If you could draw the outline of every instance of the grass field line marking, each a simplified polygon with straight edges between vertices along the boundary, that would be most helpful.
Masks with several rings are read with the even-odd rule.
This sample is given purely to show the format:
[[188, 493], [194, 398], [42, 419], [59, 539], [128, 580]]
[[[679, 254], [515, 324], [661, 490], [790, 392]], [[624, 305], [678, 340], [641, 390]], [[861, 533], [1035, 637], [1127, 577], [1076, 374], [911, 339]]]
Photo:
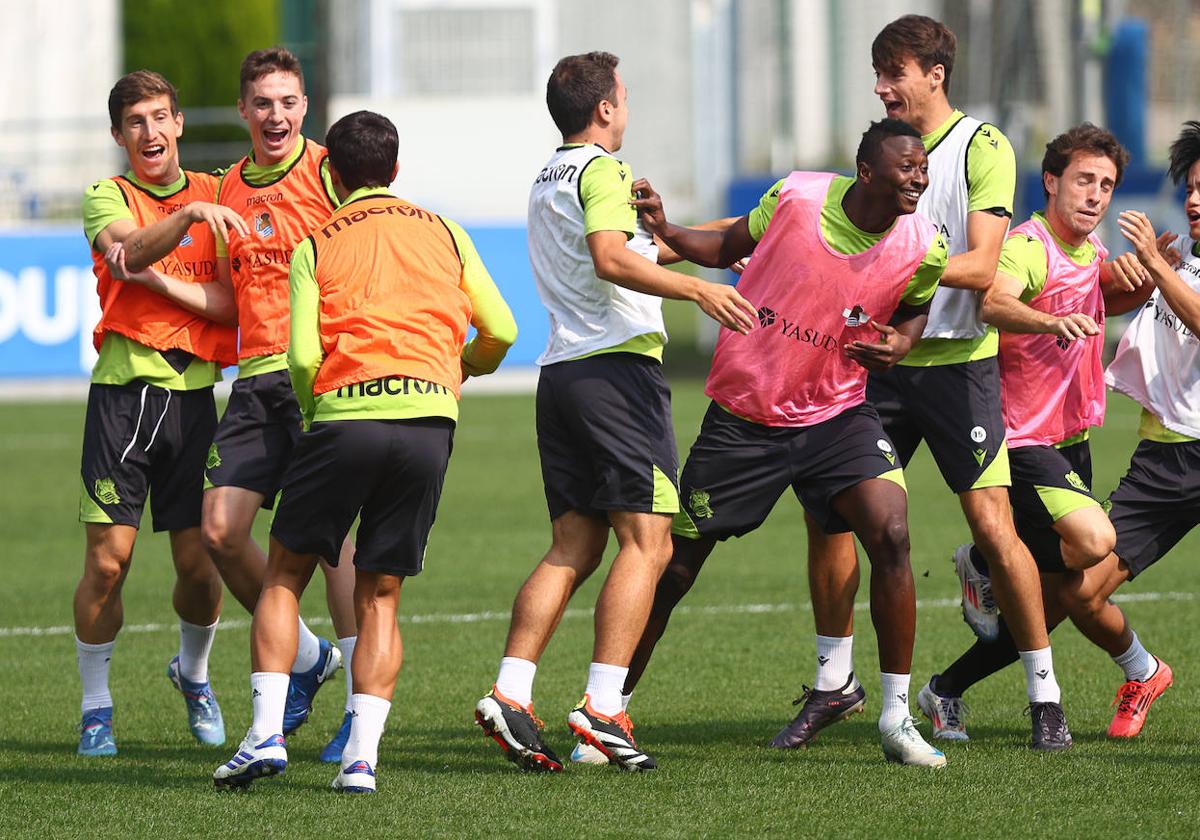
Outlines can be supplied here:
[[[673, 613], [685, 615], [724, 615], [805, 612], [811, 611], [811, 604], [782, 603], [770, 604], [747, 604], [698, 606], [679, 606]], [[419, 614], [401, 617], [401, 624], [443, 624], [476, 623], [507, 620], [511, 613], [506, 610], [458, 614], [446, 613]], [[1189, 592], [1168, 592], [1123, 593], [1113, 596], [1112, 600], [1119, 603], [1185, 601], [1200, 600], [1200, 594]], [[73, 634], [74, 628], [66, 625], [50, 626], [0, 627], [0, 638], [63, 636]], [[176, 631], [179, 626], [174, 623], [149, 623], [124, 626], [122, 633], [150, 633]], [[917, 608], [931, 609], [958, 607], [961, 602], [956, 598], [918, 599]], [[222, 619], [217, 630], [247, 629], [250, 624], [249, 618]], [[566, 609], [563, 618], [587, 618], [593, 616], [594, 610], [590, 608]], [[327, 617], [310, 617], [305, 620], [311, 626], [330, 626], [333, 622]], [[868, 602], [859, 602], [854, 605], [857, 612], [869, 610]]]

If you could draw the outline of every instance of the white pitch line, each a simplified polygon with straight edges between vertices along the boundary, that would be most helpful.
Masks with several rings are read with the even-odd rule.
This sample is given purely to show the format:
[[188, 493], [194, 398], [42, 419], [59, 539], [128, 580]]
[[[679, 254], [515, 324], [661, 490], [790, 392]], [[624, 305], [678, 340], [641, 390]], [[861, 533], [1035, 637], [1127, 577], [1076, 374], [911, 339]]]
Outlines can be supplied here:
[[[680, 606], [673, 613], [685, 615], [727, 615], [802, 612], [811, 611], [811, 604], [779, 603], [765, 604], [716, 605], [699, 607]], [[401, 624], [467, 624], [506, 620], [510, 618], [510, 611], [486, 611], [473, 613], [453, 614], [444, 613], [420, 614], [400, 617]], [[1191, 601], [1200, 599], [1200, 594], [1189, 592], [1147, 592], [1116, 594], [1111, 600], [1118, 602], [1146, 602]], [[61, 625], [40, 627], [0, 627], [0, 638], [59, 636], [74, 634], [73, 627]], [[148, 633], [176, 631], [179, 625], [172, 623], [150, 623], [124, 626], [121, 633]], [[956, 598], [917, 600], [918, 609], [957, 608], [961, 602]], [[221, 620], [217, 630], [247, 629], [251, 623], [247, 618]], [[595, 611], [589, 609], [566, 609], [564, 618], [590, 618]], [[333, 622], [325, 616], [304, 619], [311, 626], [329, 626]], [[855, 611], [868, 611], [868, 602], [859, 602], [855, 604]]]

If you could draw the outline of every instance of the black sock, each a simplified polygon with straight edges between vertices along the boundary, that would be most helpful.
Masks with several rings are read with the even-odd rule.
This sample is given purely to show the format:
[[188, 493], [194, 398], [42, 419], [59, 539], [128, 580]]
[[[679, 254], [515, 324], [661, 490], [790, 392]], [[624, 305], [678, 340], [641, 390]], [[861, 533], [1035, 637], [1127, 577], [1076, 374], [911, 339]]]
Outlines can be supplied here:
[[989, 576], [989, 568], [986, 560], [976, 545], [972, 544], [969, 551], [970, 560], [976, 571], [985, 576]]
[[999, 621], [999, 634], [997, 639], [991, 642], [977, 641], [962, 656], [932, 681], [932, 689], [939, 695], [949, 697], [961, 697], [966, 690], [988, 676], [1019, 660], [1019, 652], [1002, 616]]

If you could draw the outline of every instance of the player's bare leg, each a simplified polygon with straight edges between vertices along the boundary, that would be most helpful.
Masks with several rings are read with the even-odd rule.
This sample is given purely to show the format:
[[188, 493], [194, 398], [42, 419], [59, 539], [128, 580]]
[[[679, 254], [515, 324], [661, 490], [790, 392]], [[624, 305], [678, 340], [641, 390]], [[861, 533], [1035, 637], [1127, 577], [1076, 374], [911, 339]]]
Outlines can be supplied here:
[[242, 487], [210, 487], [205, 490], [202, 513], [202, 536], [204, 544], [231, 593], [247, 611], [253, 614], [262, 589], [267, 559], [251, 535], [254, 519], [264, 499], [264, 495]]
[[74, 601], [75, 632], [79, 641], [93, 645], [104, 644], [114, 640], [123, 623], [122, 587], [129, 570], [138, 529], [132, 526], [86, 523], [86, 543], [83, 574], [75, 592]]
[[592, 661], [627, 667], [645, 627], [659, 579], [672, 553], [670, 531], [671, 516], [662, 514], [613, 512], [610, 517], [620, 547], [597, 601], [595, 612], [595, 642]]
[[216, 622], [220, 614], [223, 595], [222, 580], [201, 539], [199, 527], [171, 532], [170, 536], [172, 556], [176, 572], [176, 581], [173, 594], [173, 605], [178, 616], [190, 624], [208, 626]]
[[1061, 539], [1062, 559], [1067, 568], [1078, 571], [1086, 569], [1105, 560], [1115, 548], [1116, 540], [1115, 529], [1101, 506], [1095, 505], [1070, 512], [1055, 522], [1053, 527]]
[[225, 743], [225, 728], [222, 713], [209, 679], [208, 662], [222, 605], [224, 588], [219, 574], [203, 543], [199, 526], [170, 533], [172, 555], [177, 577], [172, 602], [180, 621], [180, 651], [168, 664], [168, 677], [184, 699], [190, 731], [199, 742], [208, 745], [219, 745]]
[[354, 673], [354, 690], [356, 694], [367, 694], [390, 701], [402, 662], [402, 640], [396, 620], [403, 578], [388, 574], [359, 570], [356, 575], [354, 602], [359, 638], [352, 665]]
[[805, 517], [808, 545], [808, 573], [816, 634], [828, 637], [849, 637], [853, 635], [854, 600], [859, 587], [860, 575], [854, 537], [850, 534], [827, 534], [806, 511]]
[[317, 558], [313, 555], [304, 555], [291, 552], [276, 540], [271, 539], [269, 557], [261, 595], [255, 608], [251, 631], [251, 662], [253, 671], [288, 674], [296, 657], [300, 599], [317, 566]]

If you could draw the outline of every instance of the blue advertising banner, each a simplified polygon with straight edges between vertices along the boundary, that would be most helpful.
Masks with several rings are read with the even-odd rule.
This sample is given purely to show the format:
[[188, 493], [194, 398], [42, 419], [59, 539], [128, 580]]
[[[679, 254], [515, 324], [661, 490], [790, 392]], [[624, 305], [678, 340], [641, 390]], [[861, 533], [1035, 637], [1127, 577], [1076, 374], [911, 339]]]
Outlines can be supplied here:
[[[90, 336], [100, 314], [89, 248], [78, 225], [0, 229], [0, 380], [88, 376], [96, 357]], [[538, 300], [529, 267], [524, 227], [480, 227], [467, 228], [482, 258], [513, 312], [521, 332], [503, 367], [530, 366], [544, 347], [548, 330], [547, 317]]]

